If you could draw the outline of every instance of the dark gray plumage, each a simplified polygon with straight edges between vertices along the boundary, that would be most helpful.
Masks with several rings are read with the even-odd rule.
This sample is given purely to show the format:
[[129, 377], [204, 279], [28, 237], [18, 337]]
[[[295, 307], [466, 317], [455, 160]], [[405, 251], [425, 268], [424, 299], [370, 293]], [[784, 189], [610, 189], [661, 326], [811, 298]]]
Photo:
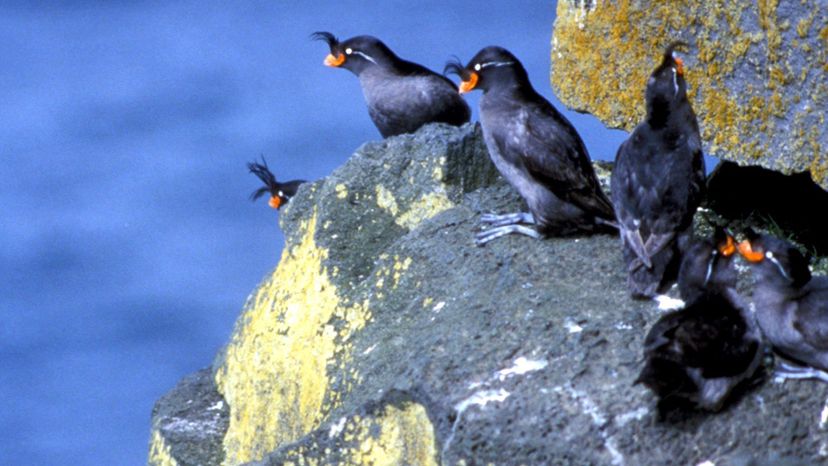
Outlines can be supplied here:
[[344, 68], [354, 73], [359, 79], [371, 118], [383, 137], [414, 132], [426, 123], [441, 122], [459, 126], [469, 121], [471, 113], [469, 107], [449, 79], [422, 66], [399, 58], [382, 42], [373, 36], [358, 36], [341, 42], [329, 32], [317, 32], [312, 35], [313, 39], [323, 40], [329, 45], [330, 53], [325, 60], [325, 65]]
[[[821, 371], [828, 371], [828, 276], [812, 277], [808, 265], [808, 260], [791, 243], [768, 235], [750, 237], [739, 245], [739, 252], [753, 265], [752, 269], [756, 280], [753, 297], [758, 323], [767, 340], [778, 353]], [[784, 366], [776, 374], [796, 378], [816, 377], [828, 382], [828, 375], [805, 368], [799, 370], [791, 366]]]
[[[461, 93], [480, 88], [484, 92], [480, 102], [480, 120], [489, 154], [500, 172], [525, 200], [530, 212], [500, 216], [483, 216], [495, 227], [482, 233], [477, 238], [479, 245], [507, 233], [520, 233], [535, 237], [548, 234], [563, 235], [614, 231], [611, 226], [614, 216], [611, 203], [601, 189], [583, 141], [569, 121], [546, 100], [534, 90], [522, 65], [515, 56], [502, 47], [485, 47], [473, 57], [465, 67], [458, 63], [450, 63], [446, 69], [457, 74], [462, 78]], [[535, 230], [515, 223], [535, 224]]]
[[732, 263], [735, 256], [735, 246], [729, 236], [717, 233], [712, 239], [696, 242], [689, 249], [681, 265], [679, 284], [687, 304], [685, 308], [662, 316], [649, 331], [644, 344], [645, 365], [636, 382], [644, 384], [659, 396], [659, 406], [677, 399], [686, 400], [704, 409], [715, 411], [720, 409], [734, 388], [754, 375], [762, 359], [760, 333], [748, 308], [736, 291], [736, 273]]
[[267, 193], [271, 196], [268, 204], [275, 209], [279, 209], [289, 201], [296, 193], [300, 185], [306, 182], [303, 180], [294, 180], [283, 182], [278, 182], [275, 176], [270, 170], [263, 156], [262, 163], [253, 162], [247, 164], [249, 171], [259, 178], [265, 185], [254, 191], [251, 195], [251, 200], [255, 200]]
[[687, 98], [681, 60], [673, 56], [674, 43], [667, 49], [660, 64], [649, 77], [646, 90], [647, 115], [618, 150], [611, 182], [612, 199], [622, 239], [624, 257], [628, 270], [628, 285], [631, 295], [638, 298], [650, 298], [661, 292], [674, 281], [683, 254], [691, 241], [693, 216], [704, 195], [705, 170], [698, 124], [695, 115]]

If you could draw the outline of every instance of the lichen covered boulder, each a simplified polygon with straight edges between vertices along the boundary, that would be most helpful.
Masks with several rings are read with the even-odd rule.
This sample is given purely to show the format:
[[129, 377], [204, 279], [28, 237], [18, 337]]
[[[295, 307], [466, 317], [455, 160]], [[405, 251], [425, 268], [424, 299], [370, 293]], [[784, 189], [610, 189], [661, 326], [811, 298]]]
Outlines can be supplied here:
[[[279, 266], [254, 292], [238, 320], [228, 347], [216, 358], [212, 389], [225, 403], [226, 432], [208, 448], [222, 450], [224, 464], [278, 465], [639, 464], [743, 464], [756, 454], [762, 458], [800, 458], [809, 463], [824, 462], [828, 454], [828, 413], [824, 408], [828, 385], [809, 382], [761, 385], [749, 390], [720, 414], [682, 413], [660, 420], [652, 393], [633, 383], [641, 367], [642, 343], [648, 327], [662, 315], [654, 303], [630, 300], [617, 237], [607, 235], [539, 240], [510, 235], [479, 248], [473, 243], [480, 213], [515, 211], [523, 202], [494, 172], [476, 128], [435, 125], [415, 133], [365, 145], [330, 177], [303, 187], [280, 215], [287, 241]], [[152, 451], [163, 450], [171, 464], [200, 464], [185, 462], [187, 448], [162, 429], [153, 434]]]
[[828, 9], [823, 1], [777, 0], [736, 0], [732, 1], [558, 0], [551, 55], [551, 82], [559, 99], [568, 106], [594, 115], [610, 126], [630, 130], [641, 120], [645, 112], [643, 97], [646, 79], [659, 62], [666, 45], [679, 39], [690, 45], [683, 55], [691, 102], [699, 117], [706, 153], [744, 165], [758, 165], [787, 174], [809, 171], [817, 183], [828, 190], [828, 125], [825, 120], [828, 109]]

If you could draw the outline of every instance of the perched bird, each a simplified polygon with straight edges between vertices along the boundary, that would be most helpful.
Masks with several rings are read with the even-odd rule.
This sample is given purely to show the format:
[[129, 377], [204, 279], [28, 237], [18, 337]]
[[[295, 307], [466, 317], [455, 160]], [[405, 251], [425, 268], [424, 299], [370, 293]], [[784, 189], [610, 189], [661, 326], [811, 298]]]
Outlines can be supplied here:
[[478, 88], [484, 92], [480, 102], [480, 121], [490, 157], [500, 172], [525, 200], [530, 212], [501, 215], [484, 215], [482, 219], [494, 227], [477, 235], [476, 242], [482, 244], [506, 234], [518, 233], [538, 238], [548, 234], [561, 235], [614, 231], [612, 227], [614, 216], [611, 203], [601, 189], [585, 146], [573, 125], [533, 88], [523, 66], [513, 54], [501, 47], [491, 46], [481, 50], [464, 66], [458, 61], [446, 64], [446, 71], [459, 75], [462, 81], [459, 88], [462, 94]]
[[628, 289], [634, 298], [652, 298], [673, 283], [683, 254], [691, 242], [693, 217], [704, 195], [705, 169], [698, 123], [687, 97], [682, 60], [674, 55], [674, 50], [681, 43], [674, 43], [666, 49], [661, 63], [652, 73], [646, 85], [646, 117], [618, 149], [611, 181], [611, 193], [623, 245], [623, 253], [628, 272]]
[[679, 284], [687, 304], [685, 308], [662, 316], [648, 332], [644, 345], [645, 365], [636, 381], [650, 388], [659, 398], [659, 407], [674, 400], [688, 401], [706, 410], [719, 411], [734, 388], [754, 375], [762, 358], [760, 333], [748, 308], [735, 290], [736, 273], [732, 263], [736, 248], [731, 237], [719, 230], [712, 239], [697, 242], [690, 247], [681, 265]]
[[271, 195], [269, 202], [270, 208], [279, 209], [295, 195], [299, 186], [306, 180], [293, 180], [282, 183], [277, 182], [275, 177], [268, 167], [264, 157], [262, 157], [262, 163], [253, 162], [247, 164], [249, 171], [255, 175], [263, 182], [265, 186], [259, 188], [251, 194], [251, 200], [255, 200], [267, 193]]
[[341, 42], [330, 32], [315, 32], [311, 38], [327, 42], [330, 50], [323, 63], [328, 66], [345, 68], [355, 74], [359, 79], [371, 118], [383, 137], [413, 132], [428, 123], [441, 122], [459, 126], [469, 121], [471, 113], [467, 103], [458, 93], [449, 79], [418, 64], [401, 59], [377, 38], [365, 35], [351, 38]]
[[800, 367], [784, 364], [776, 369], [775, 375], [782, 378], [817, 378], [828, 382], [828, 346], [828, 276], [811, 277], [807, 258], [788, 242], [771, 236], [749, 233], [747, 239], [739, 244], [739, 252], [751, 264], [756, 280], [753, 297], [759, 327], [775, 351], [786, 357], [797, 361], [810, 367]]

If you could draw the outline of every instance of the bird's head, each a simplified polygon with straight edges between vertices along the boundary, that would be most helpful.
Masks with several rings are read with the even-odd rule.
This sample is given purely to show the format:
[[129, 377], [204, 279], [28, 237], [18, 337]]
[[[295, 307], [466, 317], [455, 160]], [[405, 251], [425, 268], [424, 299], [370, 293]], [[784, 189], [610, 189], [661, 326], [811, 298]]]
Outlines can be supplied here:
[[351, 38], [341, 42], [332, 34], [328, 32], [316, 32], [311, 35], [312, 39], [327, 42], [330, 52], [325, 58], [323, 63], [327, 66], [345, 68], [358, 75], [364, 70], [372, 66], [385, 66], [397, 58], [395, 54], [380, 40], [372, 36], [364, 35]]
[[808, 258], [789, 242], [766, 234], [759, 235], [749, 229], [745, 234], [746, 239], [738, 244], [738, 251], [743, 258], [755, 266], [761, 277], [772, 282], [781, 283], [797, 288], [807, 283], [811, 278]]
[[464, 67], [458, 58], [449, 62], [446, 66], [444, 72], [458, 75], [461, 80], [459, 88], [459, 93], [466, 93], [478, 88], [485, 93], [493, 88], [517, 85], [521, 85], [528, 82], [527, 74], [522, 65], [514, 55], [504, 48], [495, 46], [489, 46], [479, 51]]
[[687, 46], [687, 44], [680, 42], [673, 42], [665, 50], [662, 61], [651, 74], [647, 82], [646, 93], [646, 99], [648, 106], [648, 112], [655, 108], [669, 106], [674, 102], [686, 100], [686, 96], [687, 84], [684, 77], [684, 61], [675, 53], [678, 48]]

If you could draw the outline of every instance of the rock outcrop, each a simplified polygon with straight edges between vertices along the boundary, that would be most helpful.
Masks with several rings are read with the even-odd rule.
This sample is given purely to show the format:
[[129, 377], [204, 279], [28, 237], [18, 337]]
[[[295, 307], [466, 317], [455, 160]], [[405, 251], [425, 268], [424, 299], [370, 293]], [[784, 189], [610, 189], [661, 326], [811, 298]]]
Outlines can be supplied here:
[[[754, 455], [760, 458], [800, 458], [808, 465], [828, 459], [828, 385], [812, 382], [766, 383], [749, 391], [720, 414], [686, 413], [658, 419], [653, 395], [634, 381], [640, 368], [642, 338], [660, 313], [653, 302], [632, 301], [627, 295], [618, 239], [610, 235], [537, 241], [518, 236], [501, 238], [482, 248], [472, 242], [480, 212], [516, 210], [522, 206], [519, 197], [495, 174], [476, 128], [428, 125], [416, 133], [365, 144], [332, 176], [304, 186], [280, 215], [287, 242], [278, 268], [251, 294], [227, 346], [216, 359], [213, 370], [188, 378], [155, 407], [150, 464], [409, 464], [638, 464], [746, 464]], [[197, 436], [198, 426], [207, 426], [208, 434]]]
[[657, 64], [666, 45], [676, 39], [691, 44], [684, 56], [690, 98], [699, 117], [706, 153], [742, 165], [758, 165], [787, 174], [807, 171], [823, 189], [828, 189], [828, 126], [828, 10], [823, 0], [743, 0], [723, 1], [559, 0], [552, 47], [551, 82], [559, 99], [569, 107], [593, 114], [610, 126], [631, 130], [644, 115], [643, 95], [647, 76]]

